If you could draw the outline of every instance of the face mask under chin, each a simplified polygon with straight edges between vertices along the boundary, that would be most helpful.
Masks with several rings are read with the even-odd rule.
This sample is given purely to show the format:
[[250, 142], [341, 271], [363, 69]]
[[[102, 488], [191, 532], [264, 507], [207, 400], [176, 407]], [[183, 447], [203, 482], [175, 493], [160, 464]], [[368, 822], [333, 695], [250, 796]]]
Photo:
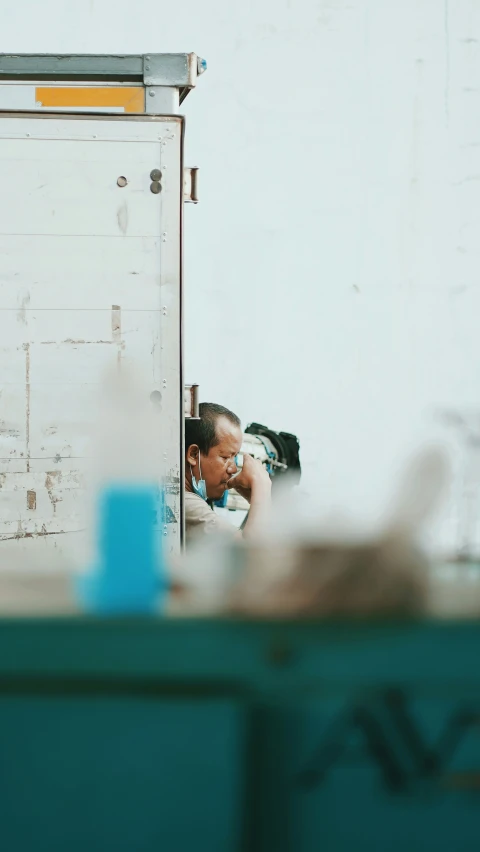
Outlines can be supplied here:
[[206, 501], [207, 499], [207, 494], [206, 481], [202, 478], [201, 469], [201, 465], [200, 450], [198, 460], [200, 479], [197, 481], [193, 473], [192, 468], [190, 464], [192, 487], [194, 493], [198, 495], [202, 499]]

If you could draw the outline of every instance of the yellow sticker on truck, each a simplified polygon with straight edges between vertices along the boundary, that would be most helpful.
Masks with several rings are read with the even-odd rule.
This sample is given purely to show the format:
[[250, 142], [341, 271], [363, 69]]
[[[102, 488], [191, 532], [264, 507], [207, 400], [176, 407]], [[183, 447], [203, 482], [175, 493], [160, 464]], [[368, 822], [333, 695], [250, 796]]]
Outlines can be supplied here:
[[145, 113], [145, 91], [143, 86], [127, 87], [88, 87], [44, 86], [36, 88], [35, 93], [36, 106], [47, 109], [77, 110], [110, 111], [132, 113]]

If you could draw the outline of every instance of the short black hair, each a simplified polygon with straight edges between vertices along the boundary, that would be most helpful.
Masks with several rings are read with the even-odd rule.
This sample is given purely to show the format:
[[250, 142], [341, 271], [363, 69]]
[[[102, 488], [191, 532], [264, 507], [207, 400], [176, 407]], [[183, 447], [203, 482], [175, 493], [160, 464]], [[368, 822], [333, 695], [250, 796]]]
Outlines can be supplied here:
[[234, 426], [241, 427], [241, 422], [238, 416], [228, 409], [218, 404], [204, 402], [199, 405], [199, 419], [193, 418], [185, 418], [185, 448], [188, 449], [192, 444], [196, 444], [204, 455], [207, 455], [211, 448], [215, 446], [218, 442], [216, 430], [216, 425], [219, 418], [223, 417], [230, 421]]

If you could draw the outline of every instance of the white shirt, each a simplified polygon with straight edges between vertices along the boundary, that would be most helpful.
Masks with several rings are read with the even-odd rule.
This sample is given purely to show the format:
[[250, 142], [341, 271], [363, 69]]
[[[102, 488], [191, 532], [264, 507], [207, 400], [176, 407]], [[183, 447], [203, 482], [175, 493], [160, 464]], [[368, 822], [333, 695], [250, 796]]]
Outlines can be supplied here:
[[238, 530], [230, 523], [216, 514], [204, 500], [196, 494], [192, 492], [185, 491], [185, 521], [186, 541], [187, 545], [193, 540], [203, 534], [227, 533], [234, 535], [238, 535]]

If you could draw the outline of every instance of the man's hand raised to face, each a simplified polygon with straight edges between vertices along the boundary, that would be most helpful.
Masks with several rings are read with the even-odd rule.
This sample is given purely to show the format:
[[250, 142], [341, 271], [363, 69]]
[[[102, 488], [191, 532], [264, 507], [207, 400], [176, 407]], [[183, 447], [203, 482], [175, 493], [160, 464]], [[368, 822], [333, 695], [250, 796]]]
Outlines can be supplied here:
[[228, 489], [234, 489], [245, 499], [250, 503], [257, 496], [259, 498], [268, 499], [271, 491], [271, 480], [265, 468], [261, 462], [249, 455], [244, 455], [242, 470], [228, 481], [227, 486]]

